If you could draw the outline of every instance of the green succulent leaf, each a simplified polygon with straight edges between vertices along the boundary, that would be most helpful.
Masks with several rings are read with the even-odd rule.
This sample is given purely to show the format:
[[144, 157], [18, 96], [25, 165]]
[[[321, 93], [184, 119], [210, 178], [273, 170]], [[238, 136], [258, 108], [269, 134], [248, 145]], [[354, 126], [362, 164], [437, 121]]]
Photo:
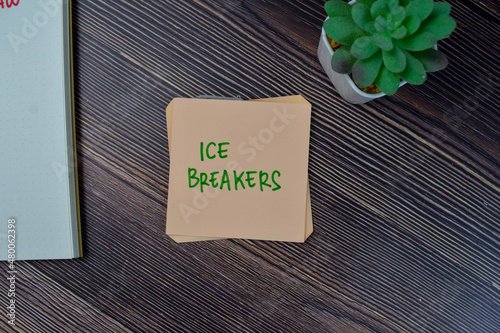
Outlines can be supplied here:
[[366, 35], [366, 33], [357, 26], [351, 18], [343, 17], [334, 17], [330, 18], [324, 22], [323, 26], [327, 35], [335, 41], [341, 44], [346, 45], [351, 45], [358, 38]]
[[419, 85], [425, 82], [426, 78], [426, 72], [423, 65], [414, 57], [407, 52], [405, 52], [406, 59], [407, 65], [404, 71], [398, 74], [401, 78], [412, 84]]
[[449, 3], [441, 2], [436, 2], [435, 4], [434, 2], [434, 7], [432, 13], [432, 14], [437, 15], [449, 15], [451, 11], [451, 6]]
[[378, 35], [374, 35], [373, 38], [374, 43], [383, 50], [385, 51], [389, 51], [392, 50], [393, 46], [392, 38], [389, 36], [385, 34], [382, 34]]
[[395, 30], [391, 33], [391, 37], [395, 39], [400, 39], [406, 36], [407, 32], [407, 29], [403, 26], [401, 26]]
[[400, 0], [399, 3], [401, 6], [405, 7], [412, 1], [410, 0]]
[[379, 89], [383, 92], [388, 95], [392, 95], [396, 92], [399, 87], [400, 83], [400, 80], [397, 74], [390, 72], [387, 68], [383, 67], [382, 68], [375, 81], [375, 83]]
[[387, 16], [387, 25], [390, 30], [394, 30], [399, 27], [402, 23], [406, 16], [406, 14], [405, 9], [401, 6], [396, 6]]
[[426, 72], [433, 72], [441, 70], [445, 68], [448, 64], [448, 60], [446, 56], [440, 52], [434, 49], [428, 49], [428, 50], [417, 52], [410, 52], [410, 54], [418, 60], [423, 66]]
[[373, 19], [375, 19], [380, 15], [386, 13], [387, 13], [387, 5], [386, 1], [382, 0], [378, 0], [374, 2], [371, 7], [371, 14]]
[[412, 16], [407, 16], [402, 23], [406, 28], [407, 30], [407, 34], [410, 35], [414, 33], [419, 29], [421, 22], [421, 20], [415, 15], [410, 15]]
[[442, 39], [448, 37], [453, 31], [456, 27], [456, 21], [447, 14], [435, 15], [433, 14], [421, 24], [420, 31], [425, 31], [434, 34], [438, 39]]
[[353, 20], [360, 28], [373, 34], [376, 32], [373, 19], [371, 16], [369, 7], [364, 4], [358, 3], [352, 6], [352, 13], [351, 13]]
[[337, 0], [330, 0], [332, 1], [327, 1], [324, 6], [325, 10], [329, 17], [349, 17], [351, 16], [351, 12], [352, 6], [345, 2]]
[[414, 15], [418, 16], [421, 21], [425, 20], [431, 13], [433, 9], [434, 5], [434, 4], [433, 0], [413, 0], [405, 8], [407, 16], [410, 15]]
[[386, 0], [387, 6], [387, 8], [390, 10], [388, 11], [393, 11], [395, 8], [399, 6], [399, 0]]
[[386, 68], [390, 71], [394, 73], [399, 73], [403, 71], [406, 67], [406, 57], [403, 51], [399, 47], [395, 46], [391, 51], [382, 51], [383, 58], [383, 62]]
[[431, 33], [425, 31], [421, 32], [419, 32], [403, 39], [397, 40], [397, 44], [403, 49], [411, 51], [422, 51], [431, 48], [436, 44], [438, 40], [437, 36]]
[[375, 19], [374, 24], [374, 26], [376, 30], [376, 31], [380, 32], [384, 32], [386, 30], [387, 24], [387, 20], [383, 16], [379, 16]]
[[348, 74], [352, 72], [352, 68], [357, 59], [352, 56], [351, 51], [349, 46], [343, 46], [336, 50], [333, 55], [331, 62], [332, 69], [336, 72], [343, 74]]
[[371, 5], [377, 0], [360, 0], [355, 3], [358, 3], [363, 4], [369, 7], [373, 6]]
[[351, 52], [354, 57], [360, 59], [365, 59], [370, 57], [376, 52], [380, 49], [378, 45], [376, 45], [373, 39], [373, 37], [369, 36], [365, 36], [356, 40], [353, 44], [351, 48]]
[[372, 57], [365, 59], [358, 59], [354, 64], [352, 69], [352, 73], [354, 81], [361, 87], [366, 87], [373, 83], [377, 76], [379, 72], [380, 68], [382, 64], [382, 57], [380, 52], [376, 52]]

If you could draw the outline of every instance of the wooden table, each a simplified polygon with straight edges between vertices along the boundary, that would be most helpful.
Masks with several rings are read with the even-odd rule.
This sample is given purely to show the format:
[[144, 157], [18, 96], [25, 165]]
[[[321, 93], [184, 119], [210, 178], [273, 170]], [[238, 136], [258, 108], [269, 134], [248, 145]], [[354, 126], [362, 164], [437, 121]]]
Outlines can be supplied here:
[[[458, 26], [452, 37], [438, 44], [451, 61], [447, 70], [431, 74], [424, 86], [404, 86], [397, 94], [362, 105], [350, 105], [341, 100], [319, 64], [316, 54], [324, 14], [322, 1], [230, 1], [133, 1], [75, 0], [74, 5], [76, 97], [79, 169], [85, 258], [75, 260], [18, 262], [18, 332], [38, 331], [233, 332], [500, 332], [500, 144], [499, 69], [499, 1], [451, 1]], [[310, 155], [310, 180], [315, 231], [305, 244], [236, 240], [177, 244], [164, 234], [169, 178], [169, 157], [164, 108], [172, 98], [205, 95], [238, 96], [249, 99], [301, 94], [313, 104]], [[11, 330], [2, 314], [0, 331]]]

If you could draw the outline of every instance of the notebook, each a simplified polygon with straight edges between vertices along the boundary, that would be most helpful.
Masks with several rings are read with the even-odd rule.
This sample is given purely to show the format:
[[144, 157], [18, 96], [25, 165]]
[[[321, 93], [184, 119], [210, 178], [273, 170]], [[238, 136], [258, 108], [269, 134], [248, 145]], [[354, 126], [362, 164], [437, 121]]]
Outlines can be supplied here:
[[72, 75], [71, 24], [71, 1], [45, 1], [20, 0], [16, 1], [4, 1], [0, 9], [0, 74], [2, 85], [0, 89], [0, 260], [6, 260], [14, 245], [16, 260], [51, 259], [65, 259], [78, 257], [82, 255], [79, 218], [78, 191]]

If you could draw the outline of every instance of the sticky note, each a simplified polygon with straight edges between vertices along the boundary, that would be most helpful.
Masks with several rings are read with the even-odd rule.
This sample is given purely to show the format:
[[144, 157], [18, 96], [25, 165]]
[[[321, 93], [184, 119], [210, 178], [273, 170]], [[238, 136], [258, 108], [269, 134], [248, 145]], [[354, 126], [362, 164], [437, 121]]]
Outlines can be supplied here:
[[299, 95], [255, 101], [239, 101], [188, 99], [174, 99], [167, 108], [167, 122], [170, 152], [170, 174], [167, 216], [167, 233], [178, 242], [205, 240], [221, 238], [240, 238], [302, 242], [312, 233], [312, 219], [307, 170], [308, 161], [311, 105]]

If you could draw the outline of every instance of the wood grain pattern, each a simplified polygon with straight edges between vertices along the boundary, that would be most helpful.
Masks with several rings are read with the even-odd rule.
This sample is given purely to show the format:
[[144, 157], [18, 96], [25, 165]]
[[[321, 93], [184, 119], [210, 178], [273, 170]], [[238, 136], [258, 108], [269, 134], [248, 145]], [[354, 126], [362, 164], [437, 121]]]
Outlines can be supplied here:
[[[74, 260], [19, 263], [19, 323], [15, 331], [251, 332], [500, 332], [500, 129], [498, 45], [500, 7], [497, 1], [450, 1], [458, 26], [453, 35], [438, 45], [451, 61], [447, 70], [431, 74], [424, 86], [404, 86], [397, 94], [362, 105], [349, 105], [340, 99], [319, 64], [316, 53], [324, 13], [322, 1], [295, 0], [213, 1], [133, 1], [75, 0], [74, 4], [76, 93], [79, 168], [85, 258]], [[164, 235], [169, 163], [164, 108], [173, 97], [190, 97], [207, 94], [256, 98], [301, 94], [313, 104], [310, 162], [310, 181], [315, 231], [305, 244], [236, 240], [177, 244]], [[0, 331], [13, 330], [1, 316]]]

